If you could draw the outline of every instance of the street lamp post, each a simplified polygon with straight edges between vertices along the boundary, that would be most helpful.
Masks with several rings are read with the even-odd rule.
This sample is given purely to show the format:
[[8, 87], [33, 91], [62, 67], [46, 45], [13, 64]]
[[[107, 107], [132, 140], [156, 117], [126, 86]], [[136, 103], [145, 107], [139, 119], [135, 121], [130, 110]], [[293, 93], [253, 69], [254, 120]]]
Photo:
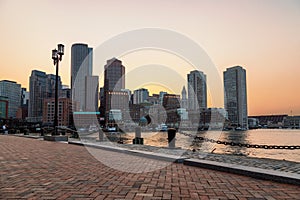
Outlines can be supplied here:
[[56, 67], [56, 73], [55, 90], [55, 103], [54, 124], [54, 135], [59, 135], [57, 134], [58, 118], [58, 73], [59, 63], [62, 59], [62, 57], [64, 54], [64, 45], [59, 43], [57, 49], [52, 50], [52, 57], [54, 64]]

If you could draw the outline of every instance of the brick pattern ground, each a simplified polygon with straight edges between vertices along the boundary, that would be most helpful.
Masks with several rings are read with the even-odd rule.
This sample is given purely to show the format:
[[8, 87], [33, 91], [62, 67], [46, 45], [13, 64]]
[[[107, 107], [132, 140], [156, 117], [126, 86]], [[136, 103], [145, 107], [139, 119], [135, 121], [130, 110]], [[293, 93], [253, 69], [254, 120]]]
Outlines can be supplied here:
[[[0, 135], [0, 199], [245, 199], [249, 200], [272, 199], [300, 199], [300, 187], [294, 185], [282, 184], [274, 182], [255, 179], [248, 177], [178, 164], [174, 163], [166, 165], [166, 162], [154, 160], [144, 158], [143, 162], [149, 162], [152, 166], [159, 165], [157, 166], [165, 165], [165, 167], [159, 169], [151, 172], [137, 173], [131, 173], [117, 170], [101, 163], [88, 152], [85, 147], [37, 140], [31, 139]], [[105, 158], [113, 154], [111, 152], [97, 149], [98, 155], [102, 154]], [[124, 158], [118, 165], [127, 165]]]

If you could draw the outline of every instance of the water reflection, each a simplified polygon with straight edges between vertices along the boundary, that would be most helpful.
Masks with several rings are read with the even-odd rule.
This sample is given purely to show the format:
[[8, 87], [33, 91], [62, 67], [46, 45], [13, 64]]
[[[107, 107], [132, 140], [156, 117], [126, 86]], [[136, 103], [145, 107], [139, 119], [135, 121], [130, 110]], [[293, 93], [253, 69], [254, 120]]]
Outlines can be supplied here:
[[[222, 136], [220, 139], [220, 140], [229, 142], [229, 143], [233, 142], [235, 143], [242, 144], [247, 143], [247, 132], [245, 131], [230, 131], [228, 132], [222, 132]], [[224, 146], [225, 145], [219, 144], [217, 148], [216, 147], [216, 152], [220, 152], [220, 148], [222, 153], [226, 153], [240, 155], [248, 155], [247, 152], [246, 147], [235, 146], [229, 145], [224, 149], [223, 150]]]
[[[230, 142], [251, 144], [268, 145], [300, 145], [300, 130], [276, 129], [257, 129], [259, 130], [237, 131], [213, 131], [199, 132], [197, 136], [218, 140]], [[196, 149], [202, 152], [216, 153], [221, 154], [231, 154], [263, 158], [284, 159], [292, 161], [300, 162], [300, 150], [268, 149], [259, 149], [219, 144], [207, 142], [202, 142], [193, 144], [193, 138], [177, 133], [176, 136], [176, 146], [185, 149]], [[142, 136], [144, 139], [144, 144], [147, 145], [161, 147], [168, 147], [167, 137], [168, 137], [166, 132], [142, 132]], [[129, 133], [115, 134], [115, 137], [119, 137], [123, 138], [124, 143], [131, 144], [135, 134], [134, 132], [127, 132]], [[90, 137], [98, 137], [97, 133]]]

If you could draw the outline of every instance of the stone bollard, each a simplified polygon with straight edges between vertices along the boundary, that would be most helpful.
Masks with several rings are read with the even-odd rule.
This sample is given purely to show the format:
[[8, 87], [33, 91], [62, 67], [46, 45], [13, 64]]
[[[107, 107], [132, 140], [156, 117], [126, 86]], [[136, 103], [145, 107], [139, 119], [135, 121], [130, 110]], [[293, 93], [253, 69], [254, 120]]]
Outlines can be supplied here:
[[172, 128], [169, 128], [168, 131], [168, 142], [169, 148], [175, 148], [175, 143], [176, 137], [175, 139], [176, 135], [176, 129]]
[[141, 127], [136, 127], [135, 130], [135, 137], [137, 138], [141, 138]]
[[141, 127], [136, 127], [135, 130], [135, 138], [133, 140], [133, 144], [139, 144], [143, 145], [143, 138], [141, 138]]

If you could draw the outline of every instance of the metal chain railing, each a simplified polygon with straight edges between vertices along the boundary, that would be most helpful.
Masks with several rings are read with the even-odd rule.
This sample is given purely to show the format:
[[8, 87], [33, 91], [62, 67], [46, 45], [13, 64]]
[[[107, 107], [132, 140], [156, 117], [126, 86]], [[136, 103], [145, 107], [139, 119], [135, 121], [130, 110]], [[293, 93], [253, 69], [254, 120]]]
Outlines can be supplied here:
[[[73, 136], [78, 137], [78, 131], [68, 128], [64, 127], [56, 127], [58, 130], [71, 132]], [[42, 128], [43, 135], [44, 134], [53, 134], [55, 132], [55, 128], [53, 127], [46, 127]]]
[[213, 143], [226, 145], [243, 147], [247, 148], [251, 148], [270, 149], [285, 149], [289, 150], [300, 149], [300, 146], [298, 145], [268, 145], [250, 144], [242, 143], [223, 141], [217, 140], [199, 136], [195, 136], [195, 135], [189, 133], [179, 132], [181, 134], [185, 136], [190, 137], [194, 139], [193, 143], [208, 142]]
[[50, 134], [54, 133], [55, 129], [52, 127], [43, 127], [42, 129], [42, 133], [45, 134]]

